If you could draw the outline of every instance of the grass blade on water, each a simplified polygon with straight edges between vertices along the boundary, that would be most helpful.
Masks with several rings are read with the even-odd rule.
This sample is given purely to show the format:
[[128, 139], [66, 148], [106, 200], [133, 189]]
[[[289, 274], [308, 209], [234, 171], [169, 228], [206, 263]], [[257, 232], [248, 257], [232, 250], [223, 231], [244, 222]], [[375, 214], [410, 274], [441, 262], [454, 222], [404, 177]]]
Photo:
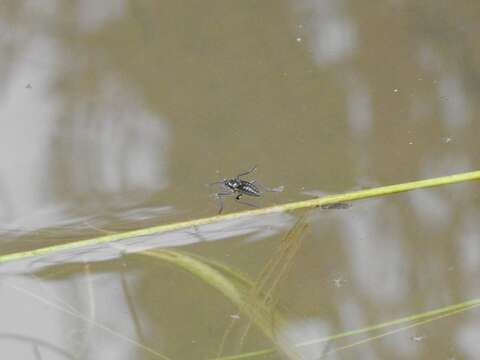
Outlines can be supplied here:
[[6, 262], [13, 261], [36, 256], [52, 254], [62, 251], [67, 251], [90, 246], [114, 242], [119, 240], [174, 231], [218, 222], [246, 217], [304, 209], [315, 208], [323, 205], [346, 202], [408, 191], [417, 189], [426, 188], [480, 179], [480, 171], [473, 171], [464, 173], [417, 181], [375, 188], [337, 195], [333, 195], [257, 209], [197, 219], [181, 222], [161, 225], [130, 231], [115, 233], [78, 241], [57, 245], [49, 246], [32, 250], [0, 255], [0, 264]]

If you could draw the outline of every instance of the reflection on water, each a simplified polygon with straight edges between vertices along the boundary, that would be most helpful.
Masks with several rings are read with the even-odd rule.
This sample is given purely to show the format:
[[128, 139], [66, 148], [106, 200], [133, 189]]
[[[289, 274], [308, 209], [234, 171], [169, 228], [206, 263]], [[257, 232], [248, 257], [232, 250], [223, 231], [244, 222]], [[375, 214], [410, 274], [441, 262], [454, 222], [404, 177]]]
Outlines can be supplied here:
[[[139, 95], [122, 84], [118, 76], [114, 76], [107, 71], [96, 78], [96, 93], [71, 103], [63, 102], [52, 89], [58, 87], [59, 77], [58, 69], [53, 66], [34, 67], [28, 60], [34, 54], [44, 59], [61, 55], [62, 49], [52, 49], [48, 40], [40, 38], [24, 49], [5, 88], [0, 111], [4, 126], [1, 136], [2, 192], [2, 222], [6, 227], [29, 228], [61, 226], [63, 222], [79, 213], [97, 213], [107, 211], [112, 207], [125, 208], [144, 201], [151, 193], [165, 188], [168, 184], [166, 172], [169, 129], [162, 118], [146, 110]], [[19, 84], [32, 84], [30, 89]], [[84, 204], [83, 209], [78, 208], [79, 203]], [[55, 173], [61, 176], [58, 180]]]
[[[285, 184], [285, 193], [258, 199], [261, 206], [362, 187], [439, 176], [478, 168], [479, 90], [478, 1], [441, 2], [428, 0], [374, 3], [323, 0], [189, 3], [145, 0], [87, 1], [8, 0], [0, 2], [0, 223], [0, 254], [10, 253], [164, 223], [214, 215], [218, 208], [205, 185], [217, 179], [217, 174], [233, 174], [256, 163], [262, 170], [262, 184]], [[240, 312], [226, 298], [179, 268], [129, 254], [143, 249], [183, 246], [185, 251], [236, 270], [253, 279], [277, 252], [283, 233], [293, 225], [295, 213], [219, 224], [158, 236], [134, 238], [117, 243], [0, 265], [1, 349], [13, 359], [157, 359], [213, 359], [233, 317]], [[314, 339], [479, 297], [478, 184], [472, 183], [359, 202], [344, 211], [318, 209], [311, 215], [310, 228], [287, 273], [278, 284], [276, 300], [289, 319], [281, 334], [295, 343]], [[479, 353], [477, 309], [465, 316], [461, 314], [349, 348], [329, 357], [346, 359], [433, 358], [474, 358]], [[229, 354], [271, 347], [276, 343], [254, 328], [242, 343], [234, 331], [224, 352]], [[301, 358], [313, 359], [359, 339], [306, 346]], [[233, 202], [226, 211], [242, 210]]]
[[[357, 45], [357, 34], [355, 21], [349, 17], [347, 6], [340, 1], [325, 0], [327, 1], [301, 0], [299, 1], [291, 1], [293, 9], [298, 12], [302, 19], [301, 23], [297, 25], [297, 31], [304, 34], [308, 39], [308, 43], [312, 50], [315, 61], [321, 66], [332, 65], [336, 65], [350, 60]], [[303, 37], [298, 37], [297, 41], [301, 41]]]

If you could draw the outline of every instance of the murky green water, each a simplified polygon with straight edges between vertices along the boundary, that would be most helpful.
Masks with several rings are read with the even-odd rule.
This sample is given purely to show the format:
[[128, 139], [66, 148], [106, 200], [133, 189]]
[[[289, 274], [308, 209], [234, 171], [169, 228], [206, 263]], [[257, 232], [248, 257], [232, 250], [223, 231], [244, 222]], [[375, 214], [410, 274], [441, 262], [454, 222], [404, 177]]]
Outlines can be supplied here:
[[[0, 255], [39, 248], [122, 231], [216, 215], [218, 206], [207, 184], [259, 165], [253, 177], [266, 186], [285, 186], [283, 193], [268, 193], [252, 202], [261, 207], [318, 196], [480, 169], [480, 47], [478, 43], [480, 3], [472, 0], [363, 2], [322, 0], [276, 1], [113, 1], [0, 0]], [[9, 359], [212, 359], [222, 356], [243, 354], [245, 359], [456, 359], [476, 359], [480, 350], [480, 311], [473, 309], [415, 326], [406, 323], [332, 341], [320, 341], [330, 336], [479, 298], [480, 252], [480, 184], [472, 182], [351, 203], [350, 209], [312, 210], [303, 219], [300, 212], [227, 222], [0, 264], [0, 352]], [[225, 199], [225, 213], [249, 208], [230, 199]], [[289, 238], [288, 231], [301, 225], [307, 227]], [[235, 295], [245, 300], [239, 309]]]

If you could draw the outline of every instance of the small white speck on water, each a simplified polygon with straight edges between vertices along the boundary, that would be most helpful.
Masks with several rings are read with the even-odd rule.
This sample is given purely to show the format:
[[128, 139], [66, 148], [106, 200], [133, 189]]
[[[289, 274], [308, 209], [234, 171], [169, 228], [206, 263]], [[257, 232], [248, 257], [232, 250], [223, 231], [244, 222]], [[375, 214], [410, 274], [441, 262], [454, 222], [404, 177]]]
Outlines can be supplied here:
[[236, 320], [240, 319], [240, 315], [238, 314], [231, 314], [230, 317], [231, 318], [235, 320]]
[[301, 24], [300, 23], [297, 27], [301, 29], [302, 27], [303, 29], [303, 25]]
[[426, 337], [427, 336], [421, 335], [414, 335], [416, 336], [411, 336], [410, 338], [412, 341], [419, 342], [423, 341]]
[[411, 145], [415, 144], [411, 141], [407, 144]]
[[341, 276], [335, 277], [332, 281], [335, 287], [338, 288], [342, 287], [345, 283], [346, 285], [346, 280]]
[[301, 37], [297, 37], [296, 40], [298, 42], [302, 42], [302, 38]]
[[450, 143], [452, 140], [452, 138], [450, 137], [445, 137], [444, 140], [445, 143]]
[[395, 88], [393, 91], [394, 93], [398, 93], [399, 89]]

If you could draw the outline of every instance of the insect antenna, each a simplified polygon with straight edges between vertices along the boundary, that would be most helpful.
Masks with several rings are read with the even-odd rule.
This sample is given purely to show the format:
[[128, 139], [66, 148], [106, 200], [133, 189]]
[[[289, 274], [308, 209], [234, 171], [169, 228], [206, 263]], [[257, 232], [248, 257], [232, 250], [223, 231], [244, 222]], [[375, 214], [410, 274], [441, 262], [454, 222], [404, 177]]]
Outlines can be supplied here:
[[257, 169], [257, 165], [254, 165], [252, 168], [245, 172], [238, 174], [237, 177], [238, 178], [245, 176], [253, 172]]
[[225, 182], [225, 180], [221, 180], [223, 181], [218, 181], [206, 184], [206, 186], [211, 186], [220, 184], [224, 184]]

